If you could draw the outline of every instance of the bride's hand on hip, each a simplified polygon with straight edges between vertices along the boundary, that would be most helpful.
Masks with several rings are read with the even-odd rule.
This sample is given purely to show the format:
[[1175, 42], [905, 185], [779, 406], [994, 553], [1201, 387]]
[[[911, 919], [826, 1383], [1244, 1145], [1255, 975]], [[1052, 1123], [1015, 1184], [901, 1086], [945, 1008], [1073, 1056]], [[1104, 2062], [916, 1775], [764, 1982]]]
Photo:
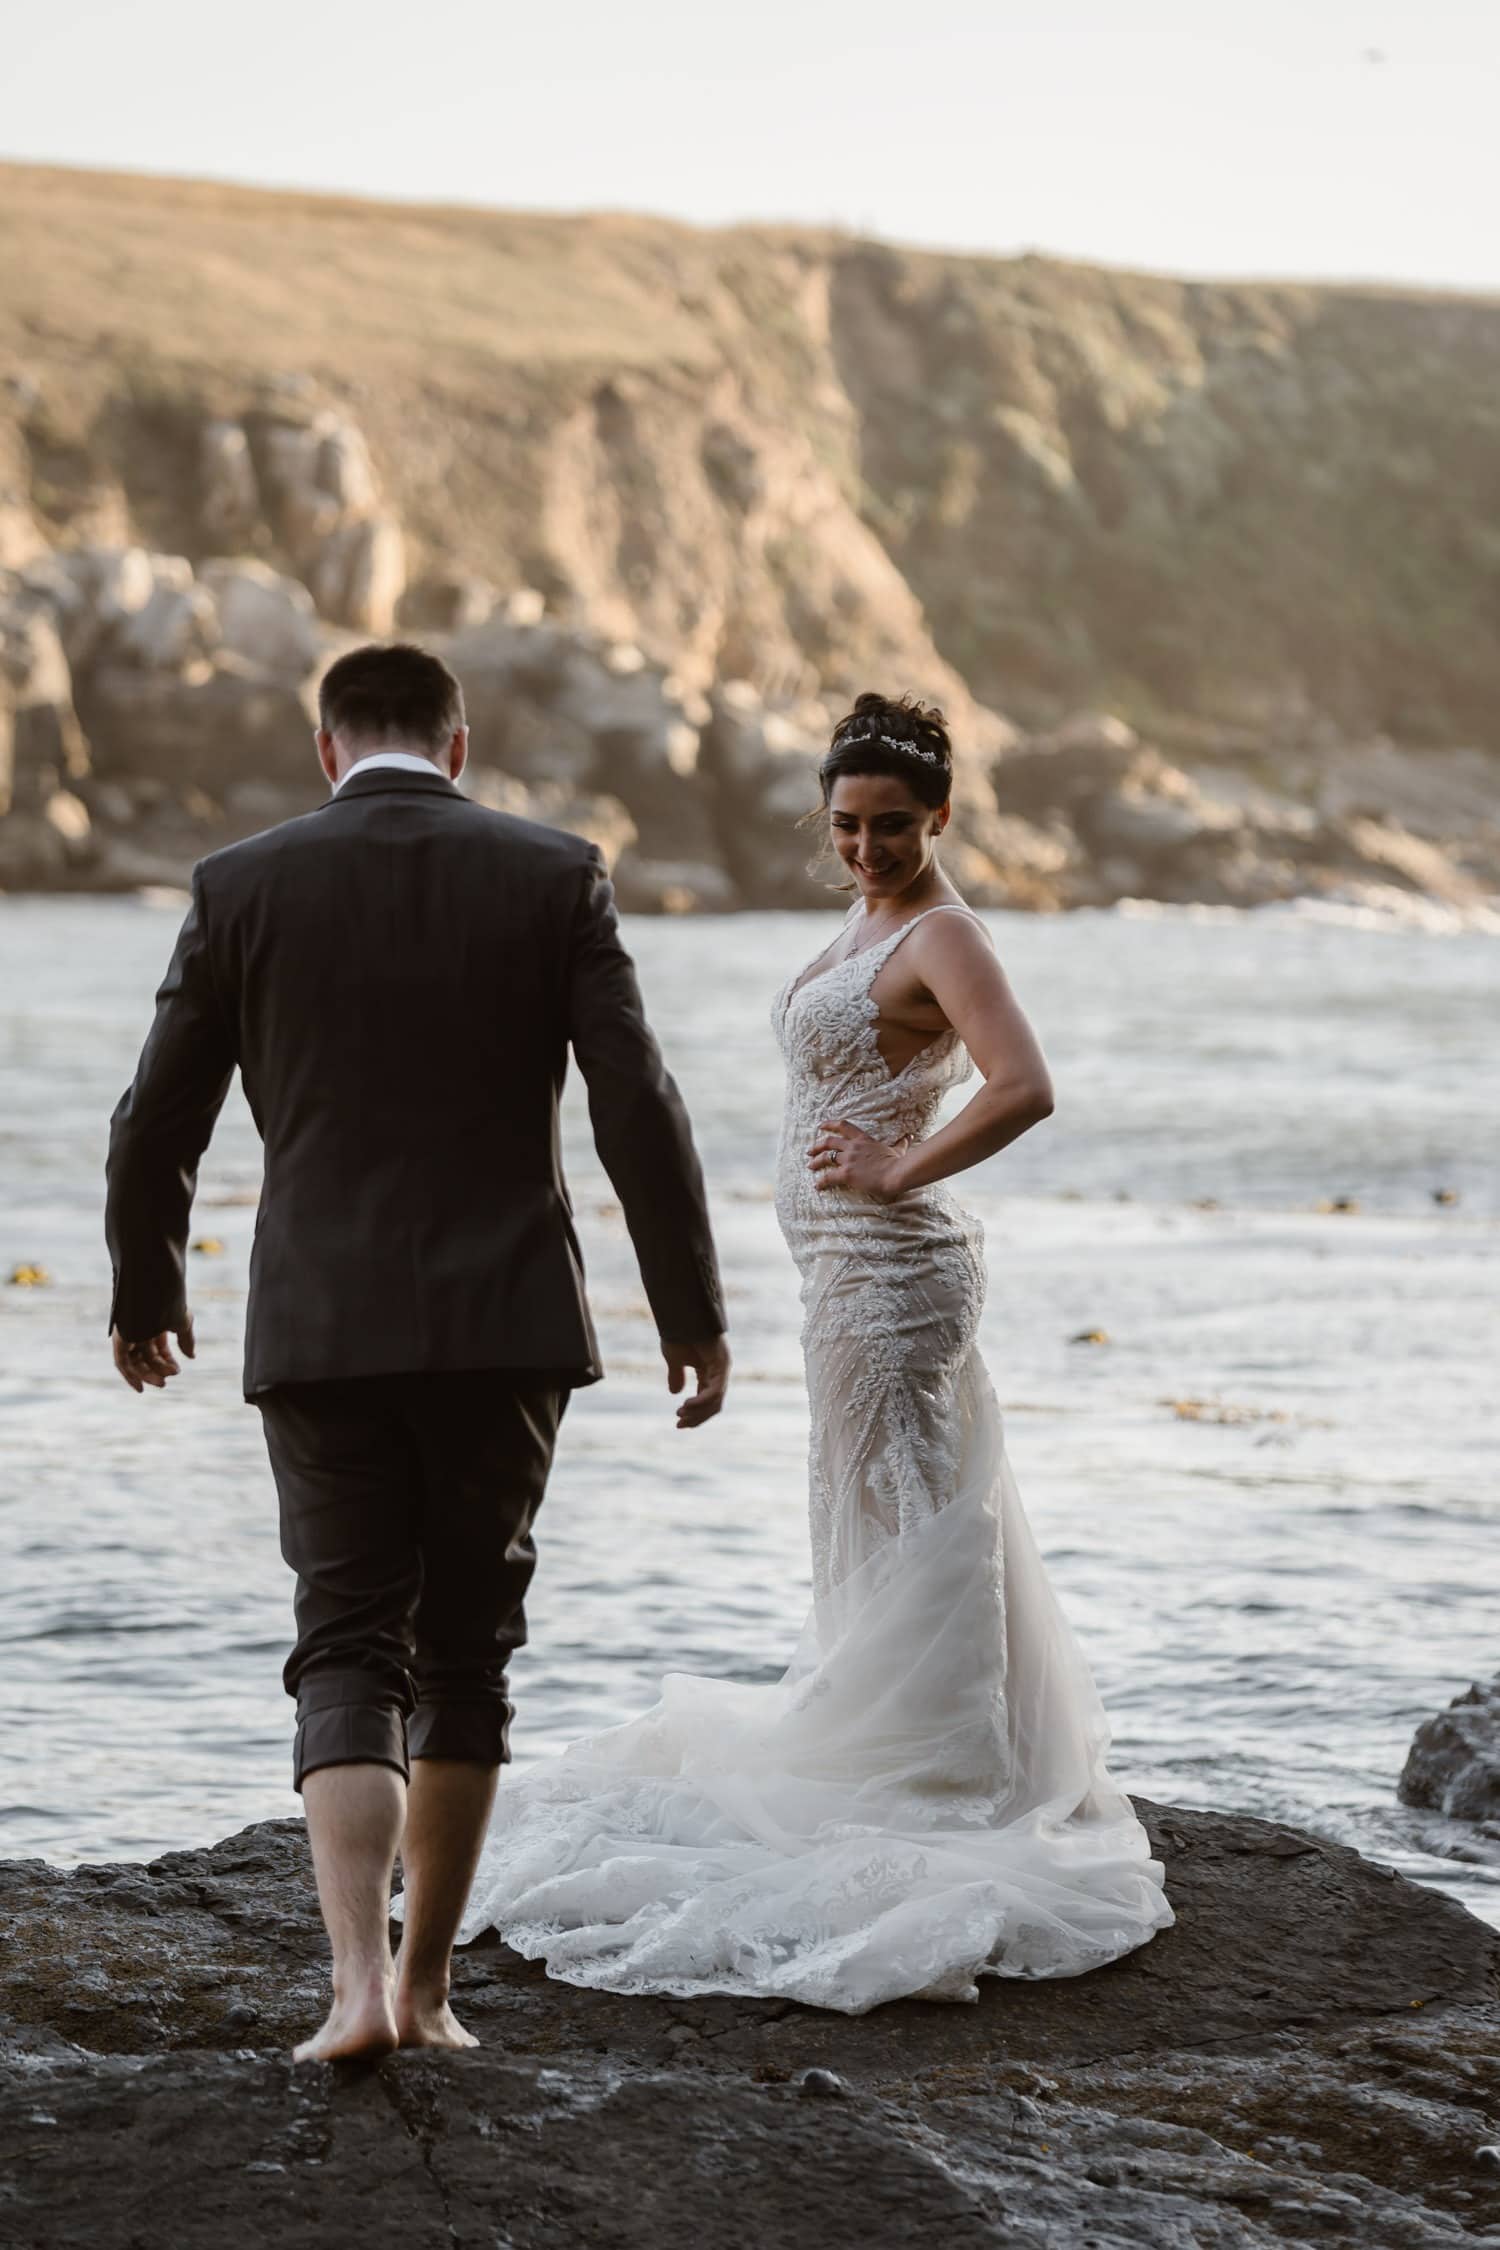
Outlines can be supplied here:
[[880, 1201], [893, 1201], [901, 1192], [901, 1162], [907, 1143], [894, 1147], [878, 1141], [848, 1120], [823, 1123], [808, 1155], [815, 1186], [821, 1190], [832, 1188], [868, 1194]]

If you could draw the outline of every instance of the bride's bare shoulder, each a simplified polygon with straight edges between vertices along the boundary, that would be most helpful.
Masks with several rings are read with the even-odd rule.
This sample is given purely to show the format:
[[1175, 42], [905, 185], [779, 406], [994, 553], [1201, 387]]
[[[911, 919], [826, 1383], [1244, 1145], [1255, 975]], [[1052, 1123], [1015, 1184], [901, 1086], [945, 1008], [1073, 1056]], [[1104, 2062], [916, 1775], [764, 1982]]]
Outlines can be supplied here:
[[997, 950], [992, 934], [978, 913], [963, 900], [957, 897], [942, 902], [919, 918], [920, 926], [912, 934], [920, 941], [924, 953], [936, 950], [962, 955], [978, 948], [993, 958]]
[[913, 931], [907, 948], [909, 972], [930, 988], [934, 977], [947, 984], [956, 978], [988, 984], [1004, 980], [998, 953], [991, 933], [980, 918], [961, 900], [943, 901], [943, 910], [929, 911]]

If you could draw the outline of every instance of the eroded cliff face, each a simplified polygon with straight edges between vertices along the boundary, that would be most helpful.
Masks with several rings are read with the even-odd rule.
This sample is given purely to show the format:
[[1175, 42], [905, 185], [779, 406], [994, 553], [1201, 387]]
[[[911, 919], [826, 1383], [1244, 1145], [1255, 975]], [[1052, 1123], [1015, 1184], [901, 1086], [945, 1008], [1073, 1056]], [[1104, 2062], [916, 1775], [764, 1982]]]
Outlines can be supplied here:
[[[349, 636], [414, 631], [454, 655], [476, 708], [475, 779], [497, 799], [599, 830], [636, 904], [808, 903], [822, 895], [790, 820], [813, 801], [814, 758], [851, 691], [874, 684], [938, 698], [961, 743], [957, 875], [982, 900], [1049, 907], [1140, 895], [1240, 903], [1363, 884], [1477, 907], [1500, 880], [1496, 489], [1500, 487], [1500, 305], [1387, 293], [1179, 283], [1043, 262], [933, 256], [797, 229], [700, 232], [655, 221], [432, 210], [0, 167], [0, 602], [11, 751], [0, 880], [114, 880], [220, 840], [316, 788], [304, 736], [308, 683]], [[140, 836], [139, 784], [166, 789], [182, 837]], [[1353, 814], [1330, 804], [1328, 773], [1362, 761]]]
[[[961, 687], [936, 654], [915, 597], [859, 509], [858, 420], [836, 374], [828, 257], [811, 243], [710, 236], [647, 221], [553, 221], [432, 213], [10, 168], [0, 175], [16, 283], [0, 335], [14, 378], [0, 415], [8, 513], [2, 560], [16, 565], [45, 546], [138, 543], [194, 559], [249, 550], [306, 579], [330, 619], [382, 630], [389, 605], [350, 602], [327, 541], [350, 523], [400, 525], [405, 569], [375, 573], [398, 596], [409, 581], [416, 611], [535, 586], [562, 623], [641, 644], [696, 686], [743, 677], [774, 700], [888, 670], [964, 703]], [[321, 513], [296, 497], [317, 489], [328, 503]]]
[[853, 245], [834, 264], [838, 365], [859, 420], [869, 516], [925, 608], [940, 646], [979, 694], [1041, 724], [1078, 702], [1110, 702], [1139, 724], [1171, 717], [1258, 728], [1273, 742], [1317, 722], [1417, 743], [1497, 742], [1500, 450], [1500, 304], [1388, 291], [1190, 283], [1023, 260], [935, 258]]

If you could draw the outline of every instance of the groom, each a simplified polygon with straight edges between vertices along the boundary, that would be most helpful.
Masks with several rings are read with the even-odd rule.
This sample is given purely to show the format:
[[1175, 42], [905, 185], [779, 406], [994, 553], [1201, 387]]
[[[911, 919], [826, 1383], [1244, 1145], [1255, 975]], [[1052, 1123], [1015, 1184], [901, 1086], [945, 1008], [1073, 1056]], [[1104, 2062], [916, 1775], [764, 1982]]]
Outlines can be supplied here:
[[[448, 2008], [451, 1951], [508, 1751], [507, 1659], [525, 1637], [523, 1598], [535, 1562], [531, 1535], [568, 1393], [602, 1374], [559, 1157], [558, 1104], [570, 1046], [586, 1081], [595, 1143], [623, 1207], [666, 1362], [683, 1429], [719, 1412], [730, 1368], [714, 1248], [688, 1119], [646, 1021], [598, 850], [576, 837], [480, 808], [457, 789], [469, 742], [459, 684], [437, 658], [413, 646], [369, 647], [344, 655], [322, 681], [317, 751], [333, 793], [321, 808], [206, 857], [193, 869], [191, 898], [134, 1079], [111, 1118], [106, 1229], [115, 1274], [110, 1321], [115, 1367], [134, 1391], [163, 1387], [194, 1349], [184, 1258], [197, 1168], [236, 1068], [264, 1143], [264, 1181], [251, 1256], [243, 1389], [261, 1413], [279, 1498], [282, 1552], [296, 1572], [296, 1644], [283, 1676], [298, 1705], [293, 1784], [302, 1794], [334, 1969], [331, 2014], [297, 2059], [379, 2054], [400, 2045], [473, 2045]], [[388, 1908], [399, 1849], [408, 1917], [397, 1962], [389, 1955]]]

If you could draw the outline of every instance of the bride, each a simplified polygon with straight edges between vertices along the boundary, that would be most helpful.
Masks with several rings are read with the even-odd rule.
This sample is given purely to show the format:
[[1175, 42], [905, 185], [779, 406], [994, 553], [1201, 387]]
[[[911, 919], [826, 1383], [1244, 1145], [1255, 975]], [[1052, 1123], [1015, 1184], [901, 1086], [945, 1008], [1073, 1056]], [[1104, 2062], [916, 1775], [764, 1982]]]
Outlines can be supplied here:
[[[900, 1996], [974, 2000], [979, 1976], [1071, 1976], [1121, 1956], [1173, 1920], [1143, 1828], [1104, 1764], [1108, 1732], [1088, 1671], [1050, 1589], [1007, 1463], [999, 1408], [975, 1345], [985, 1281], [978, 1226], [939, 1183], [996, 1153], [1052, 1111], [1046, 1066], [982, 928], [941, 869], [936, 846], [949, 817], [951, 746], [940, 712], [866, 693], [835, 731], [820, 774], [831, 840], [858, 893], [838, 937], [777, 996], [774, 1014], [788, 1081], [775, 1204], [802, 1282], [811, 1427], [810, 1508], [815, 1604], [787, 1673], [769, 1687], [667, 1674], [658, 1704], [633, 1721], [583, 1740], [506, 1787], [459, 1937], [490, 1927], [560, 1980], [621, 1993], [780, 1997], [855, 2014]], [[932, 1131], [942, 1097], [978, 1067], [983, 1083], [951, 1123]]]

